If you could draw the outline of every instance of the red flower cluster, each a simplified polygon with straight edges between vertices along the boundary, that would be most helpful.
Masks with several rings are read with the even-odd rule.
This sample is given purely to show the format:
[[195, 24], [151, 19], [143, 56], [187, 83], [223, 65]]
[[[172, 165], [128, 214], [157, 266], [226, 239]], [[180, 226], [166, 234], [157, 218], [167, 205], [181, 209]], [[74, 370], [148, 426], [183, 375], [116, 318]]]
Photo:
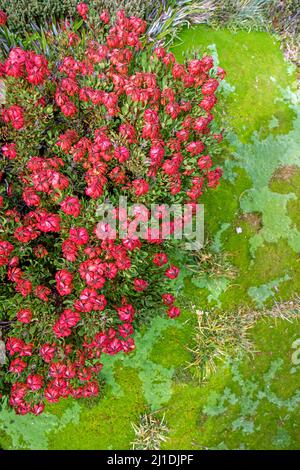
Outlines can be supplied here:
[[[146, 314], [144, 305], [154, 304], [156, 310], [164, 308], [171, 319], [180, 314], [172, 289], [172, 281], [179, 275], [179, 268], [172, 264], [172, 241], [164, 241], [158, 229], [145, 229], [146, 238], [136, 237], [132, 228], [146, 220], [148, 211], [137, 206], [138, 201], [150, 207], [154, 201], [162, 203], [154, 216], [163, 228], [167, 204], [186, 203], [193, 207], [206, 189], [218, 185], [222, 170], [213, 164], [213, 150], [223, 136], [216, 131], [212, 109], [217, 102], [216, 92], [224, 71], [215, 69], [212, 58], [207, 56], [182, 64], [177, 63], [173, 54], [160, 47], [152, 49], [145, 39], [146, 23], [138, 18], [129, 18], [121, 11], [111, 27], [109, 13], [103, 12], [91, 32], [88, 25], [83, 27], [86, 40], [81, 42], [80, 30], [75, 32], [70, 23], [55, 39], [55, 53], [47, 58], [35, 52], [13, 47], [0, 68], [6, 83], [7, 99], [2, 108], [3, 144], [0, 165], [0, 203], [2, 224], [0, 228], [0, 275], [7, 280], [7, 298], [3, 310], [4, 319], [12, 322], [6, 333], [6, 347], [9, 357], [5, 386], [10, 392], [9, 402], [19, 414], [43, 412], [44, 401], [55, 402], [64, 397], [90, 397], [99, 394], [99, 378], [102, 354], [130, 353], [135, 346], [133, 337], [136, 321]], [[105, 221], [99, 222], [97, 214], [98, 205], [108, 200], [117, 205], [120, 196], [126, 196], [130, 203], [136, 203], [133, 215], [127, 216], [121, 209], [112, 212], [123, 228], [129, 228], [127, 239], [118, 239], [118, 230]], [[88, 19], [89, 7], [82, 3], [76, 7], [82, 19]], [[185, 221], [180, 217], [171, 220], [171, 234]], [[64, 50], [67, 43], [70, 47], [65, 55], [58, 51]]]
[[44, 56], [37, 54], [33, 51], [26, 51], [18, 47], [11, 50], [7, 59], [5, 62], [3, 70], [5, 76], [9, 76], [17, 78], [23, 78], [27, 80], [30, 84], [36, 85], [43, 84], [45, 80], [49, 75], [48, 62]]
[[[5, 123], [11, 123], [14, 128], [18, 130], [22, 129], [24, 125], [24, 115], [23, 110], [20, 106], [16, 105], [14, 105], [2, 111], [2, 118]], [[13, 157], [9, 156], [11, 157], [9, 158], [15, 158]]]

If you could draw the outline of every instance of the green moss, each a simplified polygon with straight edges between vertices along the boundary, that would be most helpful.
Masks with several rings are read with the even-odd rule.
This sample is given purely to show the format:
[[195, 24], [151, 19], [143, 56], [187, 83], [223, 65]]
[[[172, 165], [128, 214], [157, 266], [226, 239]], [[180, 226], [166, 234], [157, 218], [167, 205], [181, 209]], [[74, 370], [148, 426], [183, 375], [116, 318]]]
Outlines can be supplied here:
[[[257, 351], [254, 357], [245, 358], [241, 361], [234, 361], [232, 365], [220, 369], [206, 386], [199, 387], [189, 384], [175, 384], [172, 399], [166, 409], [166, 419], [171, 429], [170, 440], [163, 446], [168, 449], [215, 448], [224, 447], [234, 449], [244, 447], [250, 449], [299, 448], [299, 410], [300, 396], [298, 390], [300, 382], [300, 371], [291, 381], [291, 344], [298, 335], [299, 321], [293, 324], [283, 320], [277, 321], [276, 332], [273, 320], [261, 320], [253, 330], [253, 337]], [[282, 430], [278, 436], [278, 429]]]
[[93, 450], [110, 449], [126, 449], [130, 448], [130, 443], [134, 438], [134, 434], [131, 423], [138, 421], [139, 415], [145, 411], [145, 403], [136, 371], [122, 366], [118, 366], [115, 371], [117, 381], [122, 383], [122, 389], [124, 393], [120, 397], [116, 397], [112, 391], [106, 390], [105, 396], [96, 405], [92, 406], [83, 405], [81, 409], [81, 418], [80, 425], [69, 424], [63, 431], [49, 434], [49, 449], [89, 449]]
[[79, 424], [80, 406], [77, 402], [72, 402], [68, 400], [68, 407], [61, 411], [57, 415], [46, 411], [43, 414], [36, 417], [30, 414], [24, 415], [16, 415], [14, 411], [8, 406], [3, 406], [0, 416], [1, 429], [10, 435], [10, 440], [1, 438], [1, 445], [6, 449], [21, 449], [42, 450], [47, 448], [48, 444], [48, 432], [59, 429], [62, 430], [70, 423], [77, 425]]
[[273, 180], [270, 184], [271, 189], [279, 193], [287, 194], [292, 193], [296, 196], [294, 199], [290, 199], [287, 205], [287, 209], [290, 219], [299, 232], [300, 230], [300, 220], [299, 216], [300, 212], [300, 184], [299, 186], [300, 178], [300, 169], [296, 167], [292, 167], [291, 174], [289, 177], [289, 168], [288, 166], [286, 178], [289, 178], [284, 180], [279, 178]]
[[168, 329], [164, 331], [153, 346], [153, 348], [149, 358], [153, 361], [161, 364], [167, 368], [172, 368], [172, 367], [180, 369], [185, 367], [191, 359], [191, 354], [186, 347], [189, 344], [190, 340], [194, 333], [196, 321], [196, 315], [191, 314], [191, 310], [184, 309], [180, 317], [177, 321], [181, 326], [180, 328], [170, 325]]
[[228, 99], [229, 114], [228, 119], [229, 125], [233, 126], [240, 139], [247, 140], [255, 130], [261, 129], [262, 134], [266, 135], [270, 132], [269, 123], [273, 115], [278, 121], [278, 126], [272, 130], [277, 133], [285, 133], [289, 131], [293, 113], [284, 103], [274, 102], [278, 95], [278, 86], [285, 88], [291, 83], [291, 78], [288, 73], [287, 67], [283, 59], [279, 42], [267, 33], [239, 31], [235, 33], [223, 29], [217, 31], [205, 26], [201, 26], [190, 29], [185, 29], [180, 33], [178, 42], [172, 49], [179, 61], [186, 53], [191, 54], [192, 50], [203, 51], [211, 44], [215, 44], [218, 51], [221, 67], [227, 71], [227, 81], [235, 87], [236, 93], [230, 95]]

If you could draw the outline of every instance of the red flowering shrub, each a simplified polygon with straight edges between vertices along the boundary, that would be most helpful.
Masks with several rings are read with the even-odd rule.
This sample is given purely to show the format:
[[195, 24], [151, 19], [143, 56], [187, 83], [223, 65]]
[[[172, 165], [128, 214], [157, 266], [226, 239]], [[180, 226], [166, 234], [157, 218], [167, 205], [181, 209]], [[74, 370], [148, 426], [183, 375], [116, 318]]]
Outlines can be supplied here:
[[[180, 270], [171, 263], [166, 249], [173, 241], [164, 242], [156, 232], [148, 230], [146, 239], [112, 237], [111, 227], [98, 223], [97, 206], [107, 200], [117, 205], [119, 196], [126, 196], [131, 203], [188, 203], [194, 205], [206, 189], [218, 185], [221, 170], [213, 167], [211, 155], [220, 139], [211, 111], [217, 100], [215, 94], [223, 74], [222, 70], [215, 71], [212, 58], [207, 56], [182, 64], [177, 63], [173, 54], [160, 47], [151, 49], [144, 36], [147, 24], [139, 18], [127, 18], [121, 11], [111, 27], [108, 12], [102, 14], [97, 25], [89, 23], [87, 6], [78, 5], [78, 12], [88, 23], [77, 33], [67, 24], [58, 36], [48, 35], [49, 54], [47, 58], [33, 51], [13, 48], [0, 68], [6, 87], [6, 102], [1, 111], [2, 156], [0, 162], [0, 194], [1, 218], [0, 233], [1, 319], [0, 326], [4, 327], [8, 364], [0, 377], [3, 394], [9, 394], [9, 402], [19, 414], [42, 413], [45, 401], [56, 402], [62, 397], [90, 397], [99, 394], [98, 376], [101, 369], [101, 355], [132, 351], [134, 347], [133, 331], [140, 315], [150, 305], [163, 305], [171, 319], [180, 314], [170, 287]], [[121, 211], [115, 210], [114, 216], [125, 226], [146, 214], [138, 210], [129, 220]], [[103, 231], [108, 235], [106, 239], [100, 236]]]

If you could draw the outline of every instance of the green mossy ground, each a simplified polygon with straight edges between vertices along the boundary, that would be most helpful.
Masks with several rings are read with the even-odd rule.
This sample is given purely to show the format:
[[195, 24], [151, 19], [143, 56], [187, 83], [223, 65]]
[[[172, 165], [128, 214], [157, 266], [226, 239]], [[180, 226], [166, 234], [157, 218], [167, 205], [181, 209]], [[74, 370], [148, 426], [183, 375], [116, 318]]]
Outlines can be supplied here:
[[288, 72], [288, 68], [282, 57], [278, 41], [266, 33], [260, 32], [247, 32], [241, 31], [236, 33], [226, 30], [213, 30], [208, 27], [203, 26], [191, 29], [187, 29], [180, 34], [178, 44], [172, 49], [179, 60], [183, 53], [193, 54], [193, 51], [205, 51], [206, 47], [215, 44], [219, 54], [221, 67], [226, 70], [228, 82], [237, 90], [228, 101], [229, 109], [229, 123], [233, 126], [239, 137], [247, 141], [253, 132], [260, 129], [264, 135], [268, 135], [270, 118], [275, 117], [280, 123], [280, 131], [285, 132], [290, 130], [293, 114], [285, 105], [274, 102], [278, 96], [278, 85], [284, 88], [291, 84], [291, 78]]
[[[227, 71], [226, 81], [236, 89], [227, 96], [225, 118], [232, 131], [233, 139], [227, 154], [236, 153], [235, 157], [229, 157], [224, 179], [220, 187], [204, 198], [207, 237], [228, 253], [230, 261], [238, 270], [237, 278], [221, 284], [225, 288], [209, 303], [209, 288], [197, 288], [189, 278], [184, 279], [183, 315], [174, 322], [158, 318], [154, 320], [152, 326], [137, 336], [138, 350], [130, 357], [105, 359], [104, 370], [107, 382], [102, 399], [94, 403], [81, 402], [80, 422], [76, 410], [73, 421], [66, 415], [74, 403], [64, 402], [48, 408], [46, 419], [55, 418], [51, 432], [45, 433], [48, 449], [129, 449], [134, 436], [131, 422], [138, 423], [139, 417], [143, 412], [156, 410], [165, 415], [170, 434], [163, 448], [174, 449], [238, 448], [257, 449], [287, 448], [300, 449], [299, 387], [300, 381], [300, 366], [293, 366], [291, 359], [293, 341], [300, 337], [300, 321], [261, 319], [250, 332], [256, 352], [220, 366], [206, 384], [200, 385], [186, 367], [191, 358], [196, 319], [191, 306], [207, 310], [218, 303], [222, 309], [235, 310], [242, 305], [252, 308], [263, 305], [271, 307], [273, 300], [287, 300], [300, 291], [300, 265], [296, 231], [300, 229], [300, 174], [298, 156], [293, 150], [293, 142], [299, 140], [296, 107], [282, 99], [282, 90], [293, 89], [295, 76], [284, 59], [277, 41], [266, 33], [217, 31], [202, 26], [191, 30], [184, 30], [173, 50], [179, 60], [185, 53], [192, 54], [193, 49], [203, 51], [209, 46], [215, 45], [221, 66]], [[20, 447], [33, 447], [37, 443], [30, 433], [30, 420], [27, 433], [20, 431]], [[277, 168], [289, 164], [281, 155], [287, 155], [287, 148], [291, 152], [290, 159], [295, 168], [290, 174], [281, 175]], [[0, 446], [7, 449], [12, 445], [10, 427], [7, 434], [0, 432]], [[273, 220], [275, 228], [272, 241], [268, 243], [268, 235], [261, 231]], [[11, 417], [15, 437], [19, 418]], [[280, 196], [278, 211], [274, 210], [273, 201]], [[259, 204], [250, 204], [249, 197], [254, 190], [253, 197]], [[263, 189], [257, 180], [258, 176], [265, 178]], [[280, 226], [280, 217], [285, 217], [286, 227]], [[255, 158], [255, 166], [248, 165], [250, 157]], [[236, 233], [236, 227], [242, 227], [242, 233]], [[257, 236], [261, 237], [260, 244], [256, 247]], [[42, 449], [45, 445], [43, 439], [39, 442]], [[251, 140], [255, 131], [260, 133]], [[262, 144], [264, 138], [272, 139]], [[285, 196], [289, 197], [284, 207]]]

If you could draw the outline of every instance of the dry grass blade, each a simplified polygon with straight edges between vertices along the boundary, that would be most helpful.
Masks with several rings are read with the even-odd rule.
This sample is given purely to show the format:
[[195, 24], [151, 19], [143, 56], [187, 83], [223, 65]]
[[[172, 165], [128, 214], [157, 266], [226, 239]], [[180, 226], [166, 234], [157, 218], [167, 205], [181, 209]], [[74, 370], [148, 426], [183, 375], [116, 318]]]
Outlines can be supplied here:
[[137, 425], [133, 423], [132, 424], [133, 429], [135, 433], [135, 439], [132, 443], [132, 448], [135, 450], [159, 450], [162, 443], [166, 441], [169, 430], [165, 423], [165, 415], [161, 418], [157, 417], [154, 413], [148, 414], [146, 413], [140, 417], [140, 423]]
[[215, 276], [219, 277], [223, 276], [229, 279], [234, 279], [237, 275], [238, 271], [237, 268], [232, 265], [229, 260], [229, 254], [225, 252], [216, 252], [212, 251], [209, 243], [207, 242], [203, 248], [199, 252], [195, 254], [195, 259], [197, 263], [196, 268], [197, 276], [202, 276], [200, 275], [207, 274], [210, 278]]
[[223, 362], [227, 359], [235, 357], [242, 352], [254, 353], [254, 347], [249, 336], [249, 331], [259, 319], [266, 319], [271, 318], [288, 321], [300, 318], [300, 297], [296, 296], [291, 300], [282, 302], [275, 302], [273, 306], [269, 309], [260, 310], [240, 309], [236, 312], [216, 311], [212, 310], [211, 312], [196, 311], [197, 317], [197, 325], [194, 340], [194, 347], [188, 350], [193, 354], [192, 362], [188, 364], [187, 368], [192, 368], [195, 376], [202, 382], [208, 379], [211, 374], [215, 371], [219, 362]]
[[193, 360], [186, 368], [192, 368], [196, 377], [202, 382], [208, 379], [209, 377], [216, 369], [218, 362], [222, 361], [224, 362], [227, 358], [232, 357], [242, 351], [253, 352], [252, 344], [248, 336], [248, 331], [253, 325], [255, 320], [248, 316], [241, 309], [234, 313], [211, 311], [210, 313], [201, 311], [196, 311], [198, 324], [197, 325], [193, 348], [188, 350], [192, 352]]

